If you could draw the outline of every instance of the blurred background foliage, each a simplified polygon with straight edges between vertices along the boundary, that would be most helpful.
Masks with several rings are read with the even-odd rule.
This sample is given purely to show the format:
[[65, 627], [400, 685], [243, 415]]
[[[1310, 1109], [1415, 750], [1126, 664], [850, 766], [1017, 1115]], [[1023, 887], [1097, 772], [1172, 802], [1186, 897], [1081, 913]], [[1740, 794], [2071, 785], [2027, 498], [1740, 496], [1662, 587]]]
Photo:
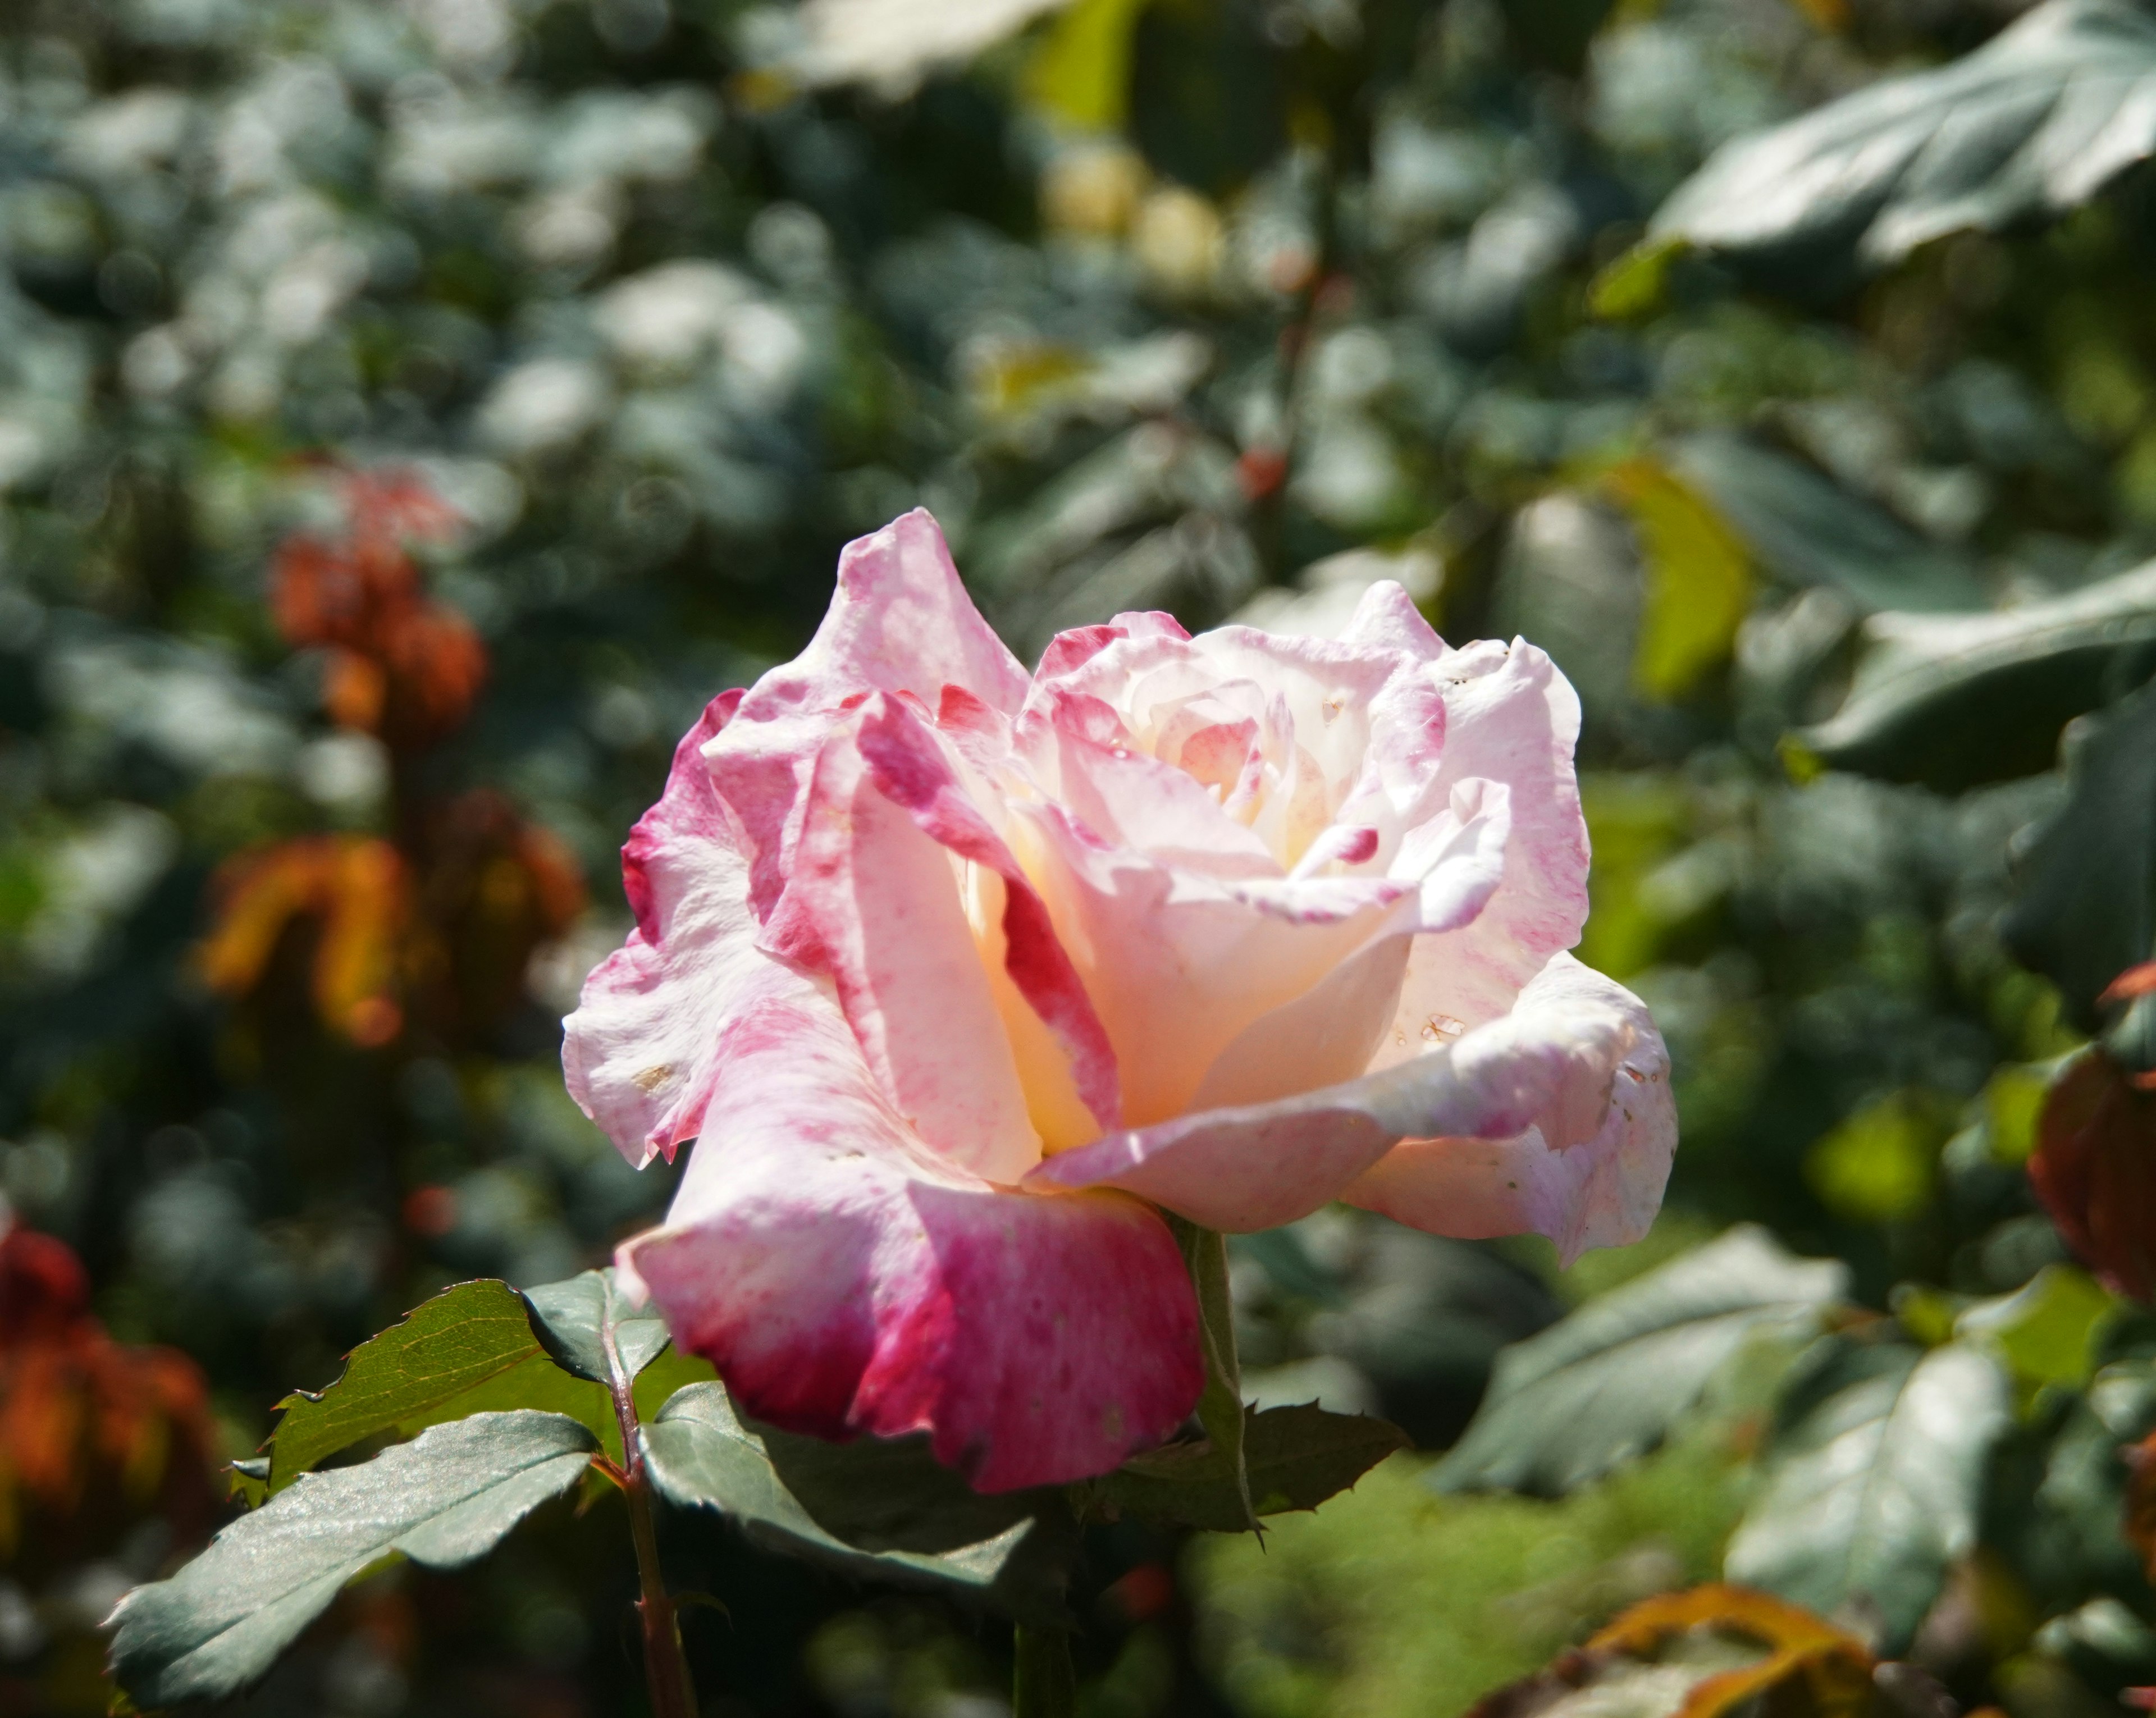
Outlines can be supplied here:
[[[2155, 1500], [2129, 1496], [2129, 1449], [2156, 1422], [2156, 1329], [2131, 1304], [2156, 1274], [2156, 1003], [2113, 981], [2155, 951], [2156, 555], [2156, 19], [2115, 0], [11, 0], [0, 45], [0, 1709], [55, 1715], [105, 1710], [96, 1621], [214, 1521], [212, 1464], [254, 1449], [279, 1397], [444, 1282], [564, 1277], [663, 1208], [665, 1173], [632, 1174], [562, 1093], [557, 1021], [628, 921], [613, 853], [703, 700], [798, 649], [821, 611], [840, 543], [924, 503], [1014, 649], [1127, 607], [1322, 631], [1378, 577], [1401, 580], [1449, 638], [1527, 633], [1580, 688], [1594, 908], [1582, 955], [1645, 995], [1672, 1043], [1685, 1141], [1656, 1237], [1559, 1273], [1545, 1247], [1437, 1242], [1339, 1211], [1235, 1244], [1245, 1364], [1262, 1398], [1376, 1408], [1438, 1452], [1469, 1425], [1500, 1351], [1630, 1282], [1629, 1318], [1671, 1300], [1661, 1267], [1743, 1221], [1839, 1270], [1776, 1290], [1655, 1385], [1660, 1413], [1573, 1408], [1615, 1433], [1557, 1469], [1520, 1361], [1453, 1458], [1404, 1457], [1265, 1545], [1098, 1532], [1079, 1600], [1088, 1714], [1448, 1714], [1640, 1600], [1727, 1569], [1832, 1613], [1964, 1702], [2076, 1718], [2156, 1678]], [[471, 1572], [389, 1574], [357, 1587], [246, 1705], [259, 1712], [616, 1714], [641, 1710], [624, 1622], [634, 1577], [618, 1531], [562, 1508]], [[886, 1599], [682, 1531], [697, 1680], [714, 1711], [981, 1718], [1004, 1709], [1009, 1635], [932, 1601]], [[1870, 1548], [1802, 1544], [1820, 1460], [1903, 1447], [1899, 1403], [1940, 1383], [1944, 1441], [1899, 1459], [1946, 1485]], [[1604, 1690], [1602, 1710], [1674, 1710], [1667, 1683]], [[1809, 1271], [1740, 1233], [1753, 1274]]]

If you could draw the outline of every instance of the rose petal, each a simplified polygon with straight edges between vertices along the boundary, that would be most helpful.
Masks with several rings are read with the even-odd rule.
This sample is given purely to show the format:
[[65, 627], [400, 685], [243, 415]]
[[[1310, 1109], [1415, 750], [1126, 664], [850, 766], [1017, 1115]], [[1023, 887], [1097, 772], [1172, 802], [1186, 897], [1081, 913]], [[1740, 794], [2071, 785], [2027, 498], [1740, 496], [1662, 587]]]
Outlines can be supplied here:
[[983, 620], [962, 585], [937, 523], [918, 508], [842, 551], [833, 601], [814, 638], [798, 658], [765, 674], [743, 699], [737, 719], [713, 746], [711, 762], [721, 790], [747, 830], [752, 854], [752, 895], [759, 915], [767, 913], [784, 886], [809, 771], [831, 718], [851, 700], [876, 692], [911, 696], [932, 711], [940, 706], [946, 686], [956, 686], [989, 709], [1010, 714], [1020, 708], [1030, 682], [1024, 669]]
[[[1194, 1113], [1049, 1157], [1027, 1177], [1027, 1185], [1121, 1187], [1147, 1197], [1208, 1227], [1245, 1233], [1295, 1220], [1337, 1197], [1400, 1140], [1439, 1137], [1507, 1141], [1533, 1126], [1559, 1144], [1601, 1141], [1620, 1067], [1652, 1030], [1635, 997], [1563, 956], [1542, 983], [1525, 988], [1511, 1013], [1405, 1062], [1352, 1081], [1268, 1103]], [[1643, 1136], [1632, 1155], [1648, 1162], [1660, 1141]], [[1614, 1197], [1608, 1178], [1594, 1186], [1598, 1212]], [[1626, 1195], [1641, 1177], [1634, 1172], [1620, 1190]]]
[[1125, 1117], [1140, 1124], [1163, 1119], [1185, 1110], [1209, 1067], [1247, 1025], [1306, 992], [1376, 932], [1403, 886], [1371, 879], [1354, 900], [1325, 897], [1334, 879], [1291, 885], [1297, 899], [1244, 898], [1244, 887], [1129, 849], [1105, 848], [1058, 806], [1014, 805], [1012, 844], [1052, 915], [1057, 940], [1071, 955], [1115, 1051]]
[[884, 1095], [942, 1159], [992, 1180], [1014, 1183], [1039, 1158], [1040, 1147], [987, 973], [983, 971], [945, 847], [921, 828], [915, 813], [886, 793], [864, 749], [865, 726], [904, 714], [880, 695], [834, 727], [820, 751], [809, 780], [788, 878], [758, 941], [775, 956], [834, 981], [841, 1008]]
[[1549, 1237], [1567, 1264], [1589, 1248], [1630, 1244], [1645, 1236], [1660, 1205], [1676, 1143], [1676, 1120], [1666, 1049], [1644, 1005], [1630, 992], [1566, 956], [1559, 956], [1522, 992], [1521, 1007], [1613, 1008], [1630, 1022], [1632, 1035], [1591, 1136], [1579, 1144], [1553, 1149], [1551, 1139], [1565, 1137], [1561, 1115], [1509, 1139], [1420, 1138], [1399, 1143], [1347, 1189], [1342, 1197], [1417, 1228], [1464, 1239], [1532, 1232]]
[[1419, 938], [1411, 954], [1393, 1039], [1379, 1051], [1379, 1064], [1421, 1053], [1423, 1026], [1435, 1017], [1474, 1026], [1501, 1017], [1551, 956], [1576, 945], [1587, 914], [1588, 838], [1572, 762], [1579, 726], [1578, 697], [1545, 654], [1521, 640], [1508, 646], [1486, 641], [1444, 654], [1426, 669], [1443, 690], [1447, 715], [1439, 788], [1446, 792], [1471, 777], [1504, 783], [1508, 790], [1512, 824], [1503, 880], [1476, 917], [1460, 929]]
[[1448, 648], [1433, 629], [1404, 588], [1394, 580], [1378, 580], [1365, 590], [1347, 628], [1338, 635], [1340, 643], [1356, 646], [1400, 650], [1422, 661], [1434, 661], [1446, 653]]
[[774, 967], [723, 1031], [710, 1127], [696, 1150], [665, 1226], [624, 1244], [619, 1262], [656, 1302], [681, 1346], [711, 1360], [747, 1411], [783, 1427], [824, 1437], [929, 1432], [935, 1454], [986, 1492], [1070, 1481], [1103, 1472], [1171, 1433], [1193, 1408], [1204, 1380], [1194, 1299], [1175, 1243], [1155, 1213], [1120, 1194], [1047, 1195], [1004, 1191], [931, 1162], [881, 1095], [835, 1003], [808, 982]]
[[711, 780], [701, 748], [728, 723], [743, 695], [736, 690], [716, 698], [678, 746], [665, 792], [633, 830], [624, 849], [624, 887], [637, 921], [625, 944], [587, 977], [577, 1011], [564, 1022], [563, 1064], [567, 1090], [632, 1163], [640, 1167], [661, 1152], [670, 1161], [679, 1143], [700, 1131], [715, 1069], [716, 1033], [742, 987], [769, 959], [753, 945], [757, 925], [747, 903], [747, 872], [737, 834]]
[[[1055, 1041], [1075, 1095], [1101, 1127], [1121, 1125], [1122, 1103], [1116, 1054], [1075, 967], [1055, 935], [1047, 908], [1008, 846], [972, 799], [928, 731], [897, 703], [886, 699], [874, 702], [862, 717], [860, 743], [879, 791], [908, 812], [921, 831], [952, 854], [993, 875], [1002, 885], [994, 932], [999, 945], [993, 962], [1024, 1006]], [[1010, 1020], [1004, 1010], [1023, 1061], [1026, 1022]], [[938, 1032], [952, 1030], [949, 1019], [937, 1019]]]

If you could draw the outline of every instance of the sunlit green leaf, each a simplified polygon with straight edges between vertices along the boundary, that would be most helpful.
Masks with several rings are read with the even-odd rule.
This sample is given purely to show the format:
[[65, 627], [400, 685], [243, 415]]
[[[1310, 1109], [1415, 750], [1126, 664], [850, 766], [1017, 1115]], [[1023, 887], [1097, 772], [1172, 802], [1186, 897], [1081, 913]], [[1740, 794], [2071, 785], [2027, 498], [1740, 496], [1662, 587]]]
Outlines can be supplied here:
[[[521, 1299], [503, 1282], [481, 1279], [446, 1290], [352, 1351], [339, 1379], [320, 1392], [295, 1392], [279, 1404], [282, 1414], [270, 1443], [270, 1490], [276, 1492], [327, 1456], [377, 1433], [409, 1425], [416, 1418], [537, 1360], [542, 1372], [554, 1370], [546, 1363]], [[503, 1407], [535, 1405], [507, 1399], [485, 1405]]]
[[1661, 701], [1677, 700], [1693, 691], [1707, 674], [1726, 663], [1753, 596], [1751, 569], [1743, 546], [1711, 505], [1684, 483], [1650, 461], [1635, 459], [1614, 469], [1604, 481], [1630, 513], [1641, 542], [1646, 595], [1632, 669], [1634, 684], [1642, 696]]
[[1802, 735], [1809, 747], [1832, 767], [1950, 790], [2030, 773], [2052, 764], [2065, 723], [2143, 682], [2156, 667], [2156, 565], [2148, 565], [2062, 597], [1995, 613], [1954, 617], [1898, 613], [1876, 615], [1865, 627], [1867, 647], [1846, 700], [1832, 718]]
[[1727, 1577], [1831, 1615], [1852, 1606], [1877, 1621], [1884, 1652], [1902, 1650], [1938, 1593], [1947, 1569], [1974, 1545], [1984, 1463], [2008, 1422], [2005, 1381], [1991, 1358], [1958, 1343], [1927, 1351], [1897, 1345], [1843, 1346], [1791, 1403], [1791, 1425], [1774, 1449], [1765, 1486], [1731, 1541], [1724, 1565]]
[[1956, 611], [1981, 608], [1984, 592], [1968, 557], [1922, 539], [1881, 509], [1794, 459], [1739, 435], [1716, 433], [1691, 436], [1676, 443], [1670, 454], [1671, 469], [1702, 495], [1744, 541], [1763, 570], [1789, 585], [1826, 587], [1845, 597], [1859, 610]]
[[1869, 268], [1891, 264], [1926, 242], [1964, 228], [2000, 228], [2030, 216], [2055, 216], [2090, 198], [2121, 171], [2156, 150], [2156, 22], [2125, 0], [2048, 0], [1974, 54], [1935, 69], [1887, 79], [1768, 131], [1744, 136], [1726, 145], [1662, 205], [1651, 232], [1734, 255], [1817, 266], [1851, 258]]
[[1554, 1326], [1503, 1351], [1482, 1408], [1459, 1444], [1432, 1473], [1435, 1484], [1453, 1490], [1507, 1489], [1548, 1495], [1563, 1494], [1656, 1445], [1697, 1402], [1712, 1378], [1750, 1338], [1772, 1331], [1794, 1336], [1815, 1330], [1825, 1309], [1846, 1293], [1847, 1271], [1838, 1261], [1803, 1261], [1784, 1252], [1763, 1229], [1744, 1226], [1589, 1303]]
[[259, 1676], [353, 1577], [398, 1554], [434, 1568], [453, 1567], [485, 1554], [525, 1514], [567, 1489], [588, 1467], [596, 1444], [585, 1427], [562, 1416], [527, 1411], [479, 1416], [439, 1428], [359, 1465], [303, 1476], [222, 1531], [208, 1548], [170, 1579], [134, 1589], [113, 1614], [112, 1663], [117, 1680], [140, 1705], [224, 1697]]
[[1144, 0], [1077, 0], [1052, 23], [1028, 64], [1024, 82], [1026, 95], [1036, 106], [1065, 123], [1089, 130], [1110, 131], [1122, 125], [1127, 112], [1132, 29]]

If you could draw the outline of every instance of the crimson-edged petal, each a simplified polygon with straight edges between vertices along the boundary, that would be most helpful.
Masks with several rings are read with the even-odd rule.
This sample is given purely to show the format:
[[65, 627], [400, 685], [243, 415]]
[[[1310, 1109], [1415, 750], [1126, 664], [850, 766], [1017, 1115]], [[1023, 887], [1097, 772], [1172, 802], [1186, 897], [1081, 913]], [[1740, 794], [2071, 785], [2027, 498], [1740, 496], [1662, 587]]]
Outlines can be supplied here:
[[740, 992], [770, 958], [755, 946], [756, 921], [749, 909], [747, 863], [736, 828], [710, 777], [702, 749], [730, 721], [742, 695], [735, 690], [715, 699], [678, 745], [665, 792], [634, 829], [624, 849], [624, 885], [636, 922], [624, 944], [587, 977], [577, 1011], [564, 1022], [563, 1064], [567, 1090], [633, 1165], [641, 1167], [660, 1153], [670, 1160], [680, 1141], [695, 1136], [701, 1126], [716, 1067], [717, 1032]]
[[783, 1427], [821, 1436], [931, 1434], [934, 1453], [985, 1492], [1069, 1481], [1105, 1472], [1173, 1432], [1193, 1408], [1203, 1383], [1197, 1307], [1178, 1249], [1158, 1214], [1123, 1194], [1012, 1192], [951, 1168], [928, 1154], [882, 1094], [829, 990], [774, 966], [722, 1029], [707, 1123], [665, 1226], [624, 1244], [618, 1263], [654, 1300], [681, 1346], [709, 1358], [747, 1411]]
[[804, 804], [807, 780], [829, 724], [839, 710], [875, 692], [909, 697], [933, 710], [952, 686], [990, 710], [1013, 715], [1026, 698], [1029, 676], [983, 619], [964, 589], [937, 522], [918, 508], [843, 550], [832, 602], [814, 638], [801, 655], [762, 676], [743, 700], [737, 720], [710, 749], [716, 780], [744, 827], [751, 857], [751, 896], [759, 914], [767, 913], [784, 886]]

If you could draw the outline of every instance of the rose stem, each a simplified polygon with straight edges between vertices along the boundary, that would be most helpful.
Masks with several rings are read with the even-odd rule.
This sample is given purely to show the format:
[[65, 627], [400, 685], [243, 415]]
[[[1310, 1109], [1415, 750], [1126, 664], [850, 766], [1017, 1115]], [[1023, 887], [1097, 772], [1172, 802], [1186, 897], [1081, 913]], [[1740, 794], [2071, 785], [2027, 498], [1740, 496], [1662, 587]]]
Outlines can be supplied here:
[[620, 1359], [613, 1314], [613, 1293], [608, 1286], [601, 1331], [609, 1372], [609, 1387], [624, 1447], [623, 1493], [627, 1503], [642, 1592], [637, 1606], [641, 1621], [649, 1696], [654, 1718], [696, 1718], [697, 1708], [679, 1629], [675, 1607], [665, 1586], [650, 1502], [650, 1486], [641, 1451], [632, 1383]]
[[1075, 1710], [1075, 1680], [1069, 1632], [1062, 1628], [1020, 1623], [1016, 1626], [1014, 1691], [1014, 1718], [1071, 1718]]

